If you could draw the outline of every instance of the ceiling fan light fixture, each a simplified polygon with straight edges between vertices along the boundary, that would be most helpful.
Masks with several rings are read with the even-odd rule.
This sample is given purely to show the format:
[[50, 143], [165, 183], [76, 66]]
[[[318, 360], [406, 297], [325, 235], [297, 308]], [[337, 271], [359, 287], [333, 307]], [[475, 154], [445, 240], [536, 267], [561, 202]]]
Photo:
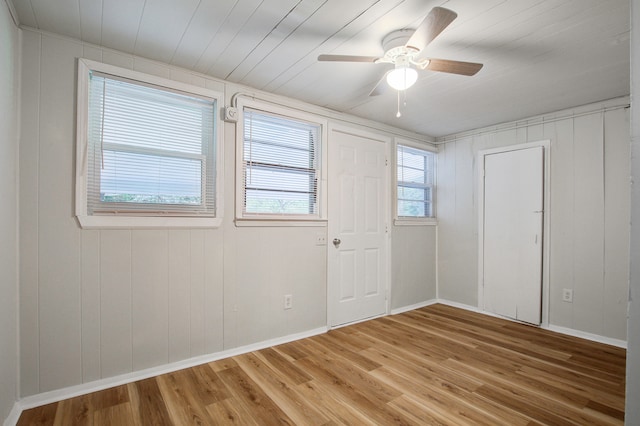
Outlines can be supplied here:
[[418, 73], [415, 69], [408, 66], [400, 66], [388, 73], [386, 78], [389, 85], [393, 88], [399, 91], [405, 90], [412, 86], [416, 82], [418, 77]]

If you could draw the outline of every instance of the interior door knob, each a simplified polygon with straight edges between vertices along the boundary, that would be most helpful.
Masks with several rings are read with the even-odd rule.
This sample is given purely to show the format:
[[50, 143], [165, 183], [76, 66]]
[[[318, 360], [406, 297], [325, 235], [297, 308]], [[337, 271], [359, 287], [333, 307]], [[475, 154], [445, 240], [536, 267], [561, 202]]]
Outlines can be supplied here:
[[334, 238], [333, 241], [333, 243], [336, 248], [340, 245], [341, 241], [339, 238]]

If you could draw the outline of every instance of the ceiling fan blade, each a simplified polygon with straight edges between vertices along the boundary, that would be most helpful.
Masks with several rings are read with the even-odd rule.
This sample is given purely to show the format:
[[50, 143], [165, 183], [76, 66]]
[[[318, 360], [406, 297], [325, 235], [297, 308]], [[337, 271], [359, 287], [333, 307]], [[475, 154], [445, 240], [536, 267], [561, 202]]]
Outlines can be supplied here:
[[405, 46], [414, 48], [420, 51], [423, 49], [437, 37], [440, 33], [456, 19], [457, 15], [456, 13], [448, 9], [440, 7], [434, 7], [425, 18], [408, 41]]
[[318, 61], [328, 61], [351, 62], [375, 62], [380, 57], [365, 56], [343, 55], [337, 55], [323, 54], [318, 56]]
[[429, 59], [429, 63], [423, 68], [432, 71], [442, 72], [469, 76], [474, 76], [483, 66], [484, 64], [440, 59]]
[[389, 88], [389, 86], [386, 81], [387, 74], [392, 70], [388, 70], [382, 77], [371, 91], [368, 96], [377, 96], [385, 93]]

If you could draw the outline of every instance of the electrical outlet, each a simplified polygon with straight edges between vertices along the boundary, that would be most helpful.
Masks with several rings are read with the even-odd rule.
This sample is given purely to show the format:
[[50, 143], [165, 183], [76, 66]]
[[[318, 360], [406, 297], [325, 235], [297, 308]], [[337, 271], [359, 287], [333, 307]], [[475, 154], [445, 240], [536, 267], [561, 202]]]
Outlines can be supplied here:
[[323, 246], [327, 245], [327, 239], [325, 234], [323, 233], [319, 233], [317, 234], [316, 235], [316, 245], [319, 246]]
[[292, 299], [292, 295], [285, 295], [284, 298], [284, 308], [285, 310], [292, 309], [293, 300]]
[[573, 290], [571, 289], [564, 288], [562, 291], [562, 300], [565, 302], [572, 303], [573, 299]]

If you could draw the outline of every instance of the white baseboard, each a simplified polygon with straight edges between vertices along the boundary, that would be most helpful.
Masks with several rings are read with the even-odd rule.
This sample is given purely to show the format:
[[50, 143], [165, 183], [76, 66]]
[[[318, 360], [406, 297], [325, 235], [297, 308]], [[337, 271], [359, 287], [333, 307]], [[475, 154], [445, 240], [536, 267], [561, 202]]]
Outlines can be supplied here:
[[[627, 349], [627, 341], [607, 337], [574, 329], [549, 324], [540, 326], [540, 328], [552, 331], [558, 333], [596, 342]], [[481, 310], [480, 308], [446, 300], [438, 299], [437, 302], [443, 304], [463, 309], [474, 312], [508, 320], [518, 322], [512, 319]]]
[[485, 314], [492, 316], [496, 316], [492, 314], [487, 312], [483, 311], [477, 307], [470, 305], [460, 303], [444, 299], [437, 299], [436, 302], [437, 303], [446, 305], [478, 313]]
[[19, 419], [22, 412], [19, 402], [15, 402], [7, 418], [4, 420], [3, 425], [6, 426], [15, 426], [17, 423]]
[[421, 308], [432, 305], [439, 302], [438, 301], [437, 299], [432, 299], [427, 301], [426, 301], [406, 306], [394, 309], [392, 309], [390, 313], [391, 315], [395, 315]]
[[[31, 408], [86, 394], [168, 373], [234, 356], [251, 352], [321, 334], [326, 333], [328, 329], [326, 326], [310, 330], [235, 348], [167, 364], [112, 377], [72, 386], [65, 388], [29, 396], [18, 401], [13, 407], [11, 419], [17, 421], [22, 411]], [[5, 426], [16, 423], [8, 423], [9, 417], [5, 422]], [[18, 411], [14, 416], [13, 411]]]
[[627, 349], [627, 342], [623, 340], [616, 339], [585, 332], [578, 330], [558, 326], [549, 324], [551, 325], [544, 328], [554, 332], [571, 336], [581, 338], [592, 341], [622, 348]]

